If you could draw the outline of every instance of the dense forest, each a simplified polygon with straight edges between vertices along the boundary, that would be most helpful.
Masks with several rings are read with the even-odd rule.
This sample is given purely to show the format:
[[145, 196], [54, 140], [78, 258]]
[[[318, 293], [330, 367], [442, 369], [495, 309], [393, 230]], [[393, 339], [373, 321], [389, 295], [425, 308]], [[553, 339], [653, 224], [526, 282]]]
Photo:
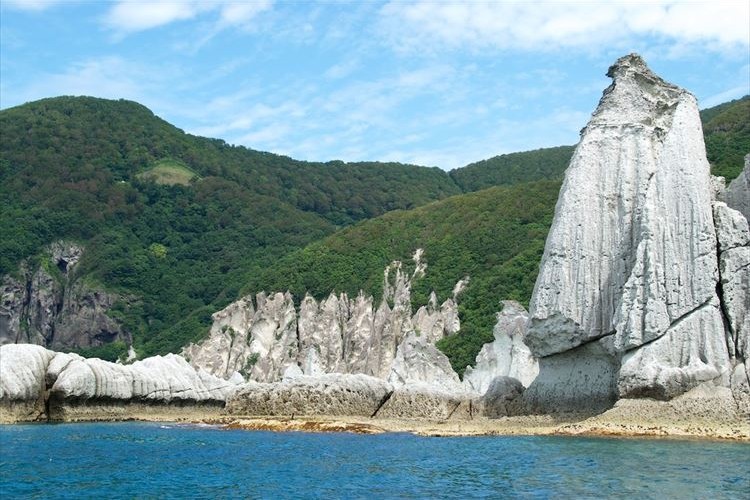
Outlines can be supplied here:
[[725, 177], [728, 182], [738, 176], [744, 165], [743, 157], [750, 152], [750, 94], [739, 100], [735, 100], [700, 111], [706, 145], [707, 157], [712, 166], [712, 174]]
[[[299, 299], [307, 291], [320, 298], [333, 290], [355, 293], [360, 289], [379, 295], [383, 268], [392, 259], [406, 259], [418, 247], [425, 248], [429, 271], [415, 289], [415, 307], [423, 304], [432, 288], [444, 299], [457, 279], [469, 274], [471, 283], [461, 300], [462, 333], [440, 344], [459, 372], [472, 361], [481, 344], [489, 339], [498, 301], [509, 297], [528, 303], [561, 178], [573, 149], [569, 146], [498, 156], [447, 173], [438, 169], [391, 163], [309, 163], [186, 134], [135, 102], [60, 96], [0, 111], [0, 275], [16, 273], [21, 259], [41, 259], [44, 247], [58, 238], [79, 241], [86, 249], [77, 277], [121, 296], [112, 313], [131, 333], [141, 356], [174, 351], [206, 334], [211, 313], [246, 292], [290, 289]], [[733, 179], [741, 169], [743, 155], [750, 150], [750, 98], [745, 98], [700, 112], [705, 128], [707, 153], [715, 171]]]

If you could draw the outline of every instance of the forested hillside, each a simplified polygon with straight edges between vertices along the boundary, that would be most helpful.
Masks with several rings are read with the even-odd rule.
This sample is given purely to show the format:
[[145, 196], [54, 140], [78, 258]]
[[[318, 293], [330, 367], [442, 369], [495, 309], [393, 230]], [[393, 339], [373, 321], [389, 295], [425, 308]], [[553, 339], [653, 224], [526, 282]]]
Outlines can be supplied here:
[[137, 103], [81, 97], [62, 97], [38, 101], [0, 112], [0, 235], [0, 276], [16, 272], [19, 261], [37, 255], [47, 244], [60, 239], [77, 241], [87, 248], [79, 272], [83, 278], [124, 296], [115, 313], [146, 351], [152, 353], [178, 350], [183, 340], [200, 336], [213, 311], [235, 298], [245, 279], [287, 252], [332, 232], [339, 226], [401, 208], [412, 208], [460, 191], [443, 170], [390, 163], [308, 163], [185, 134]]
[[[132, 333], [140, 355], [171, 352], [207, 333], [211, 313], [246, 292], [290, 290], [300, 299], [308, 291], [319, 298], [333, 290], [356, 293], [360, 288], [379, 296], [384, 265], [395, 259], [407, 260], [417, 247], [425, 248], [429, 272], [415, 289], [415, 306], [423, 304], [432, 288], [444, 299], [458, 279], [471, 275], [471, 283], [461, 300], [462, 333], [440, 344], [459, 372], [471, 361], [483, 343], [489, 339], [500, 299], [529, 300], [562, 175], [574, 148], [567, 146], [498, 156], [447, 173], [439, 169], [389, 163], [311, 163], [185, 134], [137, 103], [80, 97], [51, 98], [0, 111], [0, 275], [17, 273], [22, 258], [41, 263], [45, 246], [58, 239], [74, 240], [86, 248], [76, 278], [116, 293], [121, 298], [110, 313]], [[708, 156], [716, 172], [733, 179], [741, 168], [743, 155], [750, 151], [750, 98], [745, 98], [702, 111]]]
[[750, 95], [701, 111], [700, 113], [703, 126], [708, 160], [712, 166], [712, 171], [714, 175], [724, 176], [728, 182], [735, 178], [741, 172], [744, 163], [743, 159], [745, 155], [750, 153]]
[[501, 155], [474, 163], [450, 172], [451, 177], [464, 192], [477, 191], [491, 186], [515, 184], [544, 179], [562, 179], [574, 150], [574, 146], [561, 146], [553, 148], [547, 148], [530, 151]]

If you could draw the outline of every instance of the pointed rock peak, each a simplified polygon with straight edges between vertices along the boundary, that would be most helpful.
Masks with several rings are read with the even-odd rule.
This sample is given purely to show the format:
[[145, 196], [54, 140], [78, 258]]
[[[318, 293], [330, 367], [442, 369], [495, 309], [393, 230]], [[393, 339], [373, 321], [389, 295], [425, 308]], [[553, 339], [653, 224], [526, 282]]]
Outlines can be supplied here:
[[[621, 57], [608, 69], [607, 76], [613, 79], [615, 85], [624, 80], [634, 80], [640, 83], [644, 90], [651, 90], [649, 86], [662, 87], [681, 92], [687, 92], [675, 85], [667, 82], [651, 71], [641, 56], [635, 53]], [[647, 83], [651, 85], [642, 85]]]
[[498, 313], [498, 315], [506, 316], [517, 315], [527, 315], [528, 313], [524, 307], [519, 303], [513, 300], [502, 300], [501, 303], [503, 307], [502, 308], [501, 312]]
[[627, 55], [623, 56], [616, 60], [614, 64], [610, 66], [607, 72], [607, 76], [616, 80], [619, 78], [636, 72], [653, 78], [661, 79], [651, 71], [642, 57], [636, 53], [632, 53]]
[[452, 296], [453, 300], [457, 302], [458, 295], [459, 295], [465, 290], [468, 285], [470, 281], [470, 277], [467, 275], [456, 283], [454, 287], [452, 292]]
[[438, 300], [436, 295], [434, 291], [432, 291], [429, 297], [428, 302], [428, 309], [433, 310], [431, 311], [437, 310], [438, 306]]
[[641, 57], [635, 53], [619, 58], [609, 69], [607, 76], [613, 78], [613, 83], [605, 90], [602, 98], [591, 120], [583, 132], [593, 126], [601, 126], [652, 127], [658, 130], [668, 130], [671, 126], [672, 116], [678, 101], [687, 96], [695, 103], [695, 98], [688, 92], [672, 84], [665, 81], [650, 70]]

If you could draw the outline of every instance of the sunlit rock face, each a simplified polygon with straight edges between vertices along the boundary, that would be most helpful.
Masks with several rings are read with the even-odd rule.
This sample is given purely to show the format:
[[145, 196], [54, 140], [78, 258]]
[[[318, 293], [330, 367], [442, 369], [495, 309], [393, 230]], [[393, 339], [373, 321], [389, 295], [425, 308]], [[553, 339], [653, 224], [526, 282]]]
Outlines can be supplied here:
[[[716, 291], [723, 280], [732, 279], [720, 274], [719, 250], [712, 206], [713, 192], [696, 100], [689, 92], [667, 83], [650, 71], [640, 57], [633, 54], [620, 58], [607, 72], [613, 79], [582, 135], [565, 176], [530, 306], [530, 319], [525, 341], [535, 356], [541, 357], [539, 376], [523, 396], [541, 407], [554, 405], [556, 396], [572, 406], [584, 406], [593, 399], [605, 405], [620, 397], [648, 396], [668, 399], [703, 383], [727, 384], [733, 364], [725, 324], [724, 296]], [[575, 366], [585, 366], [586, 385]]]
[[750, 219], [750, 153], [744, 157], [744, 168], [738, 177], [731, 181], [724, 191], [719, 195], [719, 199], [725, 202], [730, 207], [742, 213], [746, 219]]
[[477, 357], [475, 367], [467, 367], [464, 376], [464, 384], [469, 388], [481, 394], [486, 393], [495, 379], [499, 377], [508, 377], [516, 379], [524, 386], [528, 386], [536, 377], [539, 371], [538, 362], [524, 342], [524, 338], [528, 321], [528, 313], [520, 303], [513, 301], [503, 301], [503, 310], [497, 314], [497, 321], [493, 330], [494, 338], [493, 342], [485, 344]]
[[467, 277], [457, 283], [452, 297], [439, 304], [436, 294], [431, 294], [428, 303], [412, 314], [411, 293], [413, 281], [425, 275], [427, 265], [419, 248], [413, 256], [413, 270], [408, 272], [400, 261], [393, 262], [384, 270], [383, 297], [376, 307], [373, 298], [361, 292], [351, 300], [346, 293], [332, 294], [320, 301], [308, 295], [303, 298], [297, 312], [290, 294], [257, 295], [254, 304], [251, 296], [244, 297], [213, 316], [214, 321], [208, 337], [202, 342], [184, 347], [183, 353], [193, 366], [226, 379], [237, 373], [255, 382], [273, 382], [282, 380], [288, 369], [294, 365], [305, 375], [315, 376], [327, 373], [362, 374], [388, 380], [395, 365], [412, 380], [441, 386], [442, 381], [434, 378], [421, 361], [413, 366], [408, 363], [420, 360], [420, 356], [410, 356], [405, 362], [403, 352], [416, 353], [406, 345], [397, 361], [399, 350], [406, 338], [419, 338], [420, 352], [428, 352], [447, 366], [447, 376], [459, 380], [444, 356], [434, 346], [435, 342], [460, 330], [457, 298], [468, 281]]
[[241, 381], [236, 379], [228, 381], [195, 369], [182, 357], [174, 354], [152, 357], [126, 365], [109, 362], [94, 358], [84, 358], [76, 354], [54, 352], [37, 345], [23, 344], [0, 345], [0, 422], [9, 422], [43, 420], [65, 420], [75, 415], [74, 419], [131, 418], [126, 409], [135, 405], [148, 408], [198, 406], [205, 405], [220, 408]]

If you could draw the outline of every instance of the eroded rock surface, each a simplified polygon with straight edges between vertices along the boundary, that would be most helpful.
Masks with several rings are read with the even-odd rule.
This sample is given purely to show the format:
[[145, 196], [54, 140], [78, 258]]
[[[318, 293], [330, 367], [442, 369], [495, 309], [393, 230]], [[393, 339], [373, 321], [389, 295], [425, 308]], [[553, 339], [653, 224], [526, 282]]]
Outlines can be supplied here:
[[529, 386], [538, 374], [538, 362], [524, 342], [524, 338], [528, 321], [528, 313], [520, 303], [513, 301], [503, 301], [502, 311], [497, 314], [497, 321], [493, 330], [494, 342], [485, 344], [476, 359], [475, 367], [467, 367], [464, 373], [464, 385], [482, 395], [486, 392], [496, 377], [510, 377], [518, 380], [524, 386]]
[[742, 385], [737, 367], [745, 362], [747, 352], [739, 347], [748, 309], [747, 229], [738, 213], [713, 200], [741, 190], [730, 186], [722, 195], [720, 186], [710, 177], [696, 101], [692, 95], [653, 74], [638, 55], [621, 57], [607, 72], [613, 79], [584, 131], [566, 173], [531, 302], [530, 320], [525, 342], [540, 359], [540, 374], [523, 394], [523, 399], [534, 409], [607, 407], [619, 397], [647, 397], [671, 399], [696, 387]]
[[35, 269], [31, 269], [28, 263], [23, 263], [16, 276], [4, 275], [0, 284], [0, 344], [13, 343], [33, 343], [52, 349], [73, 348], [99, 346], [118, 339], [130, 343], [130, 335], [107, 313], [118, 297], [90, 286], [77, 278], [76, 269], [83, 253], [83, 248], [73, 243], [60, 241], [52, 244], [47, 248], [41, 264]]
[[46, 370], [55, 353], [37, 345], [17, 344], [0, 345], [0, 422], [27, 421], [35, 420], [45, 413]]
[[372, 416], [389, 396], [393, 389], [385, 380], [360, 374], [324, 374], [319, 376], [302, 376], [275, 383], [262, 383], [250, 382], [240, 387], [227, 401], [226, 412], [231, 415], [264, 415], [287, 416], [333, 415]]
[[[209, 337], [201, 343], [188, 346], [182, 352], [193, 365], [225, 379], [237, 372], [256, 382], [279, 381], [290, 366], [297, 365], [305, 375], [319, 375], [325, 373], [360, 373], [385, 379], [390, 376], [400, 346], [408, 336], [418, 336], [430, 345], [446, 336], [456, 333], [460, 328], [456, 299], [468, 279], [457, 284], [453, 297], [438, 305], [437, 297], [432, 294], [428, 303], [412, 314], [411, 295], [412, 281], [424, 275], [426, 268], [421, 249], [414, 253], [414, 271], [406, 272], [401, 262], [394, 262], [384, 270], [384, 295], [379, 305], [375, 308], [373, 298], [362, 293], [352, 300], [345, 294], [332, 294], [319, 302], [309, 295], [303, 298], [297, 314], [290, 294], [258, 295], [254, 306], [251, 297], [246, 297], [215, 314]], [[405, 368], [402, 358], [399, 367]], [[429, 377], [423, 382], [433, 382]], [[415, 367], [412, 376], [419, 371]]]
[[432, 390], [443, 392], [460, 394], [464, 392], [470, 392], [461, 383], [458, 376], [453, 370], [447, 357], [427, 338], [412, 333], [400, 344], [389, 375], [388, 380], [395, 388], [427, 386]]
[[714, 297], [718, 271], [711, 203], [709, 170], [695, 97], [653, 74], [638, 55], [630, 55], [619, 59], [607, 74], [614, 79], [585, 129], [568, 168], [547, 242], [531, 304], [531, 324], [526, 341], [536, 355], [545, 356], [563, 352], [603, 336], [614, 335], [614, 346], [620, 353], [659, 338], [678, 320]]
[[750, 153], [744, 157], [744, 168], [738, 177], [731, 181], [720, 198], [722, 201], [726, 202], [728, 206], [742, 213], [746, 219], [750, 219]]
[[210, 405], [222, 407], [227, 397], [237, 386], [237, 380], [227, 381], [191, 367], [183, 357], [172, 354], [147, 358], [129, 365], [116, 364], [93, 358], [83, 358], [75, 354], [57, 353], [36, 345], [22, 344], [7, 344], [0, 347], [0, 420], [8, 422], [47, 419], [66, 419], [83, 408], [84, 414], [93, 419], [100, 418], [95, 410], [99, 407], [121, 407], [137, 404], [149, 406], [190, 405]]

